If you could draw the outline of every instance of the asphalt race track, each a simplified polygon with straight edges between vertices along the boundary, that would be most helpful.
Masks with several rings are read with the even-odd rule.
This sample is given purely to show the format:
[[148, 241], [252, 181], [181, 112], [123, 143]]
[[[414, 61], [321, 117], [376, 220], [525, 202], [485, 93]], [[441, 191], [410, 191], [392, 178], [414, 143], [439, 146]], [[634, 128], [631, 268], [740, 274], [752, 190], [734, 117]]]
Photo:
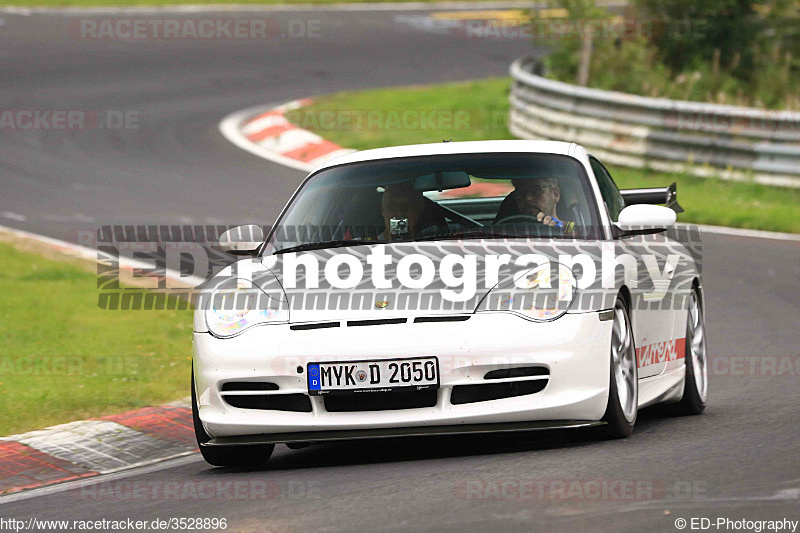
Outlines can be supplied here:
[[[258, 472], [211, 468], [196, 456], [111, 480], [118, 488], [102, 494], [90, 486], [34, 495], [0, 505], [0, 517], [80, 520], [191, 517], [227, 518], [228, 531], [362, 530], [676, 531], [675, 520], [701, 517], [758, 520], [800, 519], [800, 369], [796, 365], [800, 340], [800, 242], [707, 234], [702, 245], [711, 367], [709, 408], [701, 417], [671, 418], [652, 409], [642, 412], [633, 437], [624, 441], [598, 442], [587, 432], [551, 432], [328, 444], [293, 451], [279, 445], [268, 467]], [[218, 223], [269, 223], [302, 178], [302, 173], [257, 158], [229, 144], [216, 130], [225, 115], [246, 107], [345, 90], [505, 75], [511, 60], [532, 50], [525, 39], [466, 39], [456, 34], [438, 33], [395, 19], [424, 13], [405, 11], [298, 11], [235, 15], [275, 19], [281, 28], [294, 21], [320, 21], [319, 38], [278, 38], [266, 40], [77, 40], [68, 29], [71, 18], [109, 16], [44, 14], [28, 16], [0, 12], [0, 110], [94, 110], [100, 114], [134, 112], [138, 128], [69, 131], [0, 129], [0, 224], [73, 241], [78, 230], [103, 224]], [[244, 493], [219, 492], [210, 500], [185, 491], [208, 483], [237, 483]], [[762, 360], [782, 361], [791, 356], [793, 372], [772, 377]], [[178, 499], [148, 496], [171, 484], [185, 490]], [[134, 495], [123, 482], [151, 488]], [[522, 490], [534, 484], [547, 490]], [[207, 13], [180, 16], [211, 17]]]

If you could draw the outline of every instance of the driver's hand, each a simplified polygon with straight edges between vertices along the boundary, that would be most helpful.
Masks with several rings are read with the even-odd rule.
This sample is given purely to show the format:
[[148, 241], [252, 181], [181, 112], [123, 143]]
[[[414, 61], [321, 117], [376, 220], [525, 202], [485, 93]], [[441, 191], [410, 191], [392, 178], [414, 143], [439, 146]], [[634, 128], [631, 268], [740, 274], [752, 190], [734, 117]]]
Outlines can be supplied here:
[[544, 214], [543, 212], [539, 212], [536, 217], [538, 221], [542, 223], [551, 227], [555, 227], [556, 225], [556, 221], [552, 219], [552, 217]]

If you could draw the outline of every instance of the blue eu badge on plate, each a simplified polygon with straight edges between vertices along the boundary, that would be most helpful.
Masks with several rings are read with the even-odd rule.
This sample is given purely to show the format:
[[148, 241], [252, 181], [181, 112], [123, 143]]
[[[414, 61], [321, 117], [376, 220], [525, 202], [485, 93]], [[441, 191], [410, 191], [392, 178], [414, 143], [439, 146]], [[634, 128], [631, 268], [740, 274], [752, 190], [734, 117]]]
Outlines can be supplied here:
[[320, 369], [319, 364], [308, 364], [308, 384], [309, 390], [321, 390], [320, 375]]

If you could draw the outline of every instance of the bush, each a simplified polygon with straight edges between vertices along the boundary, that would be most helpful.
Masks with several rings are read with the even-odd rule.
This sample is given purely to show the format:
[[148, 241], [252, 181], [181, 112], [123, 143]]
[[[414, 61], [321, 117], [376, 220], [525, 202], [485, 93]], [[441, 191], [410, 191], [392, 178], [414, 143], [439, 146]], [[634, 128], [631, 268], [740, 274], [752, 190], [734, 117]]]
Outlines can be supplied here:
[[621, 19], [595, 6], [593, 0], [569, 0], [558, 3], [568, 9], [574, 30], [551, 41], [554, 50], [546, 60], [548, 75], [565, 82], [577, 83], [587, 20], [618, 27], [632, 23], [637, 26], [635, 32], [594, 31], [589, 67], [588, 86], [650, 96], [777, 109], [800, 109], [800, 40], [795, 5], [779, 0], [760, 5], [760, 12], [756, 12], [750, 3], [737, 0], [721, 0], [713, 2], [697, 2], [686, 0], [638, 0], [637, 8], [629, 9]]

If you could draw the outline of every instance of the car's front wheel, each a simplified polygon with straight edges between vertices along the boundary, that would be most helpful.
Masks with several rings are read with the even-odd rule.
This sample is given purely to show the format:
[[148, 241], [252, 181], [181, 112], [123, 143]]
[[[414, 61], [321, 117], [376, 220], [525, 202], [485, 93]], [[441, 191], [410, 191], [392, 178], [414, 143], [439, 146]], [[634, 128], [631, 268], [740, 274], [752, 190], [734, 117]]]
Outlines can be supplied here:
[[274, 449], [274, 444], [260, 445], [225, 446], [203, 446], [212, 439], [206, 432], [199, 417], [193, 370], [192, 366], [191, 387], [191, 394], [193, 421], [194, 428], [198, 444], [202, 455], [206, 462], [214, 466], [241, 467], [254, 467], [266, 464]]
[[609, 438], [622, 438], [630, 436], [636, 421], [638, 412], [638, 373], [634, 341], [628, 308], [623, 298], [618, 295], [613, 312], [613, 321], [611, 345], [609, 394], [607, 408], [603, 418], [607, 425], [603, 428], [605, 436]]
[[691, 295], [687, 320], [685, 354], [685, 366], [686, 372], [683, 397], [679, 403], [666, 407], [670, 412], [677, 415], [695, 415], [703, 412], [706, 405], [708, 381], [707, 359], [705, 337], [704, 314], [698, 290], [694, 289]]

